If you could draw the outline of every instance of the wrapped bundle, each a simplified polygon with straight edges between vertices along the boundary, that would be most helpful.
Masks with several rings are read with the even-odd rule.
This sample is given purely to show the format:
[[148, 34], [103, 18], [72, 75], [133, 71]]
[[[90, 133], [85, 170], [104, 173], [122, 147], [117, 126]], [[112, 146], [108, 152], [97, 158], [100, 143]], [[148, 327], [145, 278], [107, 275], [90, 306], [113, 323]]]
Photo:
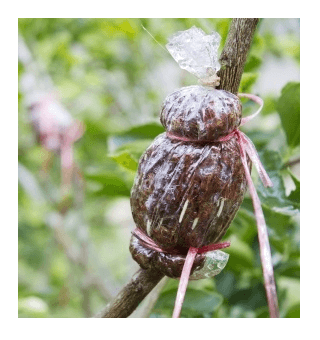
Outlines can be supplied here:
[[[257, 167], [260, 175], [268, 186], [271, 183], [260, 162], [253, 145], [245, 135], [238, 130], [242, 121], [242, 106], [238, 97], [226, 91], [214, 89], [220, 79], [215, 75], [219, 68], [217, 52], [220, 38], [216, 32], [208, 36], [201, 30], [194, 27], [186, 31], [179, 32], [172, 38], [167, 47], [180, 66], [194, 74], [200, 79], [201, 85], [184, 87], [175, 91], [166, 98], [161, 110], [160, 120], [167, 132], [158, 136], [141, 157], [136, 177], [131, 193], [131, 204], [133, 217], [137, 227], [131, 238], [130, 250], [133, 257], [143, 269], [153, 267], [170, 277], [181, 278], [174, 316], [179, 315], [188, 279], [199, 279], [217, 275], [225, 266], [229, 256], [218, 249], [228, 247], [230, 243], [218, 243], [227, 231], [242, 202], [247, 188], [251, 167], [251, 159]], [[260, 99], [250, 95], [245, 95], [261, 104]]]

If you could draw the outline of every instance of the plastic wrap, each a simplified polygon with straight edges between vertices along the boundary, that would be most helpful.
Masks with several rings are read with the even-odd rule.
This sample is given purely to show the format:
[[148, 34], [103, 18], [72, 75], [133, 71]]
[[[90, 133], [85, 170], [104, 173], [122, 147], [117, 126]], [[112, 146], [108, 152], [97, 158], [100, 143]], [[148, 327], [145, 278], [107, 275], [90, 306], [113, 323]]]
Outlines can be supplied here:
[[[138, 262], [143, 269], [156, 268], [165, 275], [172, 278], [179, 278], [181, 274], [186, 257], [186, 255], [162, 252], [151, 249], [145, 246], [139, 239], [134, 236], [132, 236], [130, 244], [130, 251], [134, 260]], [[215, 250], [204, 253], [197, 254], [191, 270], [190, 280], [196, 280], [212, 277], [220, 273], [228, 261], [229, 255], [219, 250]]]
[[242, 114], [242, 110], [241, 103], [238, 97], [229, 92], [222, 90], [216, 90], [212, 88], [196, 85], [179, 89], [171, 94], [166, 98], [161, 111], [160, 120], [166, 131], [178, 137], [182, 137], [194, 140], [203, 141], [217, 141], [219, 138], [228, 134], [240, 125]]
[[[213, 89], [218, 78], [215, 73], [220, 68], [218, 58], [219, 35], [214, 32], [209, 36], [201, 30], [194, 27], [186, 31], [175, 34], [166, 47], [181, 67], [196, 75], [204, 83], [212, 86], [196, 85], [182, 88], [167, 96], [161, 110], [160, 119], [167, 132], [157, 137], [140, 159], [138, 170], [131, 193], [131, 204], [133, 217], [138, 229], [154, 243], [151, 248], [133, 235], [129, 248], [133, 257], [143, 268], [155, 267], [169, 277], [180, 277], [189, 250], [193, 248], [202, 248], [217, 242], [222, 238], [242, 203], [247, 186], [244, 168], [241, 161], [239, 145], [236, 136], [229, 135], [241, 124], [242, 106], [238, 97], [226, 91]], [[228, 255], [222, 251], [196, 252], [191, 271], [191, 279], [198, 279], [213, 276], [220, 272], [228, 260]], [[225, 136], [230, 136], [227, 140], [221, 141]]]
[[173, 35], [169, 40], [169, 42], [166, 46], [171, 55], [178, 63], [181, 68], [186, 70], [201, 79], [214, 74], [221, 68], [218, 59], [218, 50], [221, 38], [219, 34], [213, 31], [209, 36], [201, 29], [194, 26], [189, 29], [184, 31], [180, 31]]
[[138, 171], [131, 193], [131, 202], [133, 217], [137, 227], [156, 242], [163, 249], [186, 251], [190, 246], [200, 248], [221, 239], [235, 215], [243, 199], [246, 188], [246, 182], [244, 170], [240, 158], [240, 151], [235, 138], [222, 143], [211, 143], [203, 145], [171, 139], [164, 133], [158, 136], [140, 159]]
[[261, 110], [263, 103], [261, 98], [248, 94], [237, 94], [249, 98], [260, 105], [260, 109], [253, 115], [242, 120], [240, 99], [227, 91], [214, 89], [220, 80], [216, 73], [219, 68], [217, 52], [220, 39], [216, 33], [206, 36], [202, 30], [193, 27], [185, 32], [177, 32], [166, 47], [182, 68], [196, 75], [203, 86], [191, 86], [182, 88], [169, 95], [163, 105], [160, 119], [167, 132], [157, 137], [140, 159], [138, 171], [131, 194], [131, 202], [133, 217], [137, 227], [131, 240], [130, 249], [132, 255], [142, 268], [154, 267], [169, 277], [180, 277], [178, 290], [173, 313], [174, 318], [179, 317], [189, 279], [200, 279], [216, 275], [223, 269], [227, 262], [228, 255], [218, 250], [229, 246], [231, 242], [217, 243], [222, 238], [242, 203], [248, 185], [252, 197], [262, 255], [261, 257], [268, 299], [273, 302], [271, 306], [272, 315], [277, 315], [277, 303], [274, 299], [275, 289], [267, 230], [259, 198], [253, 184], [250, 174], [252, 161], [257, 168], [259, 176], [265, 186], [272, 186], [272, 182], [263, 167], [253, 143], [237, 128], [256, 116]]

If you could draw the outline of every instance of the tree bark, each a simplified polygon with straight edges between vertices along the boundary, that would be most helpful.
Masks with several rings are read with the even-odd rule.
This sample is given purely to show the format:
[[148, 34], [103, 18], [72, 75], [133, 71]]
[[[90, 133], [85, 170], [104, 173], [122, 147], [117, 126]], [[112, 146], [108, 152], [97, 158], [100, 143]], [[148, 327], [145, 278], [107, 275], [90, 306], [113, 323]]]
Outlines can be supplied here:
[[219, 60], [221, 65], [221, 70], [217, 73], [220, 78], [220, 85], [216, 88], [225, 90], [237, 95], [244, 67], [253, 37], [259, 19], [255, 18], [251, 19], [245, 18], [240, 19], [233, 19], [230, 28], [225, 45], [222, 52]]
[[[254, 18], [252, 19], [233, 19], [231, 25], [224, 48], [220, 57], [221, 70], [217, 73], [220, 78], [220, 88], [228, 91], [237, 94], [245, 64], [255, 30], [259, 20], [260, 19]], [[264, 282], [269, 309], [270, 317], [275, 318], [279, 318], [278, 298], [277, 300], [276, 288], [272, 264], [270, 247], [267, 230], [263, 216], [262, 208], [259, 205], [253, 209], [258, 210], [258, 214], [262, 215], [263, 223], [258, 224], [258, 231], [260, 250], [260, 255], [264, 278]], [[254, 196], [256, 193], [253, 188], [250, 192], [254, 202]], [[258, 195], [255, 199], [259, 201]], [[258, 221], [257, 215], [255, 212], [257, 220]]]
[[153, 309], [156, 304], [161, 293], [163, 289], [169, 281], [169, 277], [165, 276], [157, 285], [148, 295], [143, 302], [139, 306], [131, 315], [131, 317], [138, 318], [148, 318], [152, 312]]
[[136, 309], [139, 304], [151, 291], [159, 282], [164, 276], [163, 274], [156, 270], [147, 270], [139, 269], [133, 276], [131, 280], [119, 293], [113, 302], [107, 305], [107, 307], [94, 317], [99, 318], [125, 318], [129, 316]]
[[[237, 94], [244, 67], [255, 29], [259, 19], [233, 19], [231, 25], [223, 51], [220, 58], [220, 62], [222, 67], [218, 75], [220, 78], [220, 84], [219, 88]], [[101, 318], [123, 318], [127, 317], [136, 309], [139, 304], [160, 281], [164, 275], [158, 272], [151, 270], [146, 270], [140, 269], [133, 277], [129, 283], [122, 289], [113, 302], [106, 306], [107, 307], [94, 317]]]

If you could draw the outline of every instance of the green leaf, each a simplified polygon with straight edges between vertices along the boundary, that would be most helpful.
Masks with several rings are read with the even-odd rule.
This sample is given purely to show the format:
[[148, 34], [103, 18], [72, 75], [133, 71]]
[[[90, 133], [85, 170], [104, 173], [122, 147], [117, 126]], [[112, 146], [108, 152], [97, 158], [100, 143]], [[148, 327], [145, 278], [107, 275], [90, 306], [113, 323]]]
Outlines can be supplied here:
[[164, 127], [160, 124], [156, 122], [150, 122], [150, 123], [139, 125], [134, 126], [128, 130], [122, 132], [118, 135], [124, 135], [128, 137], [135, 137], [135, 139], [153, 139], [165, 131]]
[[299, 209], [299, 202], [296, 200], [291, 200], [289, 196], [288, 198], [285, 193], [285, 188], [282, 175], [281, 170], [283, 166], [283, 162], [280, 154], [275, 151], [266, 150], [259, 154], [262, 162], [274, 186], [270, 188], [265, 188], [260, 180], [257, 189], [258, 193], [262, 203], [266, 206], [272, 208], [276, 208], [285, 209], [282, 211], [286, 211], [286, 214], [292, 212], [296, 209]]
[[136, 171], [138, 166], [138, 162], [134, 159], [130, 153], [126, 151], [124, 151], [113, 156], [109, 156], [114, 160], [120, 165], [129, 170]]
[[269, 132], [258, 130], [252, 130], [245, 133], [251, 139], [255, 146], [257, 150], [263, 150], [270, 142], [270, 140], [274, 138], [274, 131], [271, 132], [267, 131]]
[[253, 84], [254, 84], [258, 77], [258, 74], [256, 73], [245, 72], [242, 76], [239, 88], [239, 92], [244, 92], [242, 93], [250, 92], [250, 90]]
[[153, 141], [148, 139], [139, 140], [132, 142], [122, 144], [117, 148], [115, 153], [108, 156], [109, 158], [113, 160], [118, 164], [125, 169], [133, 172], [134, 174], [137, 170], [139, 160], [141, 156], [152, 142]]
[[104, 171], [99, 173], [91, 174], [85, 174], [85, 178], [93, 182], [96, 182], [102, 185], [101, 190], [100, 188], [96, 191], [92, 192], [94, 196], [130, 196], [130, 191], [126, 182], [123, 177], [120, 173], [116, 173], [113, 171]]
[[[236, 229], [237, 235], [242, 241], [243, 241], [250, 244], [252, 243], [257, 233], [255, 228], [252, 227], [255, 226], [256, 222], [253, 212], [246, 209], [242, 207], [238, 212], [234, 220], [231, 225], [230, 229], [229, 229], [232, 234]], [[250, 204], [252, 205], [251, 201]]]
[[292, 191], [288, 197], [291, 200], [300, 204], [300, 181], [289, 171], [293, 181], [296, 187], [295, 190]]
[[289, 261], [279, 263], [275, 268], [277, 275], [285, 276], [299, 279], [300, 277], [300, 267], [299, 263], [296, 262], [298, 261], [291, 260]]
[[282, 177], [279, 172], [275, 171], [269, 171], [268, 173], [271, 180], [274, 186], [270, 188], [265, 188], [262, 183], [259, 183], [257, 190], [262, 203], [267, 206], [271, 208], [276, 208], [282, 210], [277, 210], [283, 212], [287, 214], [291, 212], [294, 213], [296, 209], [299, 209], [299, 203], [293, 201], [286, 197], [285, 193], [285, 189]]
[[251, 309], [249, 308], [245, 308], [239, 304], [237, 305], [233, 305], [230, 310], [230, 318], [253, 318], [257, 317], [256, 313]]
[[300, 318], [300, 304], [295, 304], [297, 305], [292, 306], [288, 311], [285, 316], [285, 318]]
[[252, 268], [254, 264], [254, 252], [252, 248], [246, 243], [241, 240], [235, 235], [230, 236], [229, 238], [226, 234], [226, 239], [230, 240], [231, 246], [224, 251], [230, 255], [229, 260], [225, 269], [232, 270], [235, 272], [240, 272], [245, 268]]
[[260, 66], [262, 62], [262, 59], [259, 57], [255, 55], [250, 55], [246, 63], [244, 68], [244, 72], [249, 72], [256, 71]]
[[[187, 289], [187, 290], [181, 313], [181, 317], [204, 317], [208, 316], [210, 317], [212, 313], [219, 308], [223, 301], [223, 297], [219, 294], [214, 292], [210, 292], [192, 289]], [[164, 310], [168, 317], [169, 316], [171, 317], [177, 293], [177, 289], [172, 289], [163, 293], [162, 293], [155, 306], [154, 311], [156, 313], [163, 313]]]
[[277, 104], [277, 100], [273, 97], [275, 96], [270, 95], [268, 96], [266, 96], [262, 99], [264, 99], [264, 104], [263, 109], [261, 112], [262, 115], [267, 115], [271, 113], [275, 113], [277, 110], [276, 106]]
[[221, 273], [215, 277], [216, 285], [218, 292], [221, 293], [224, 297], [228, 298], [234, 293], [236, 285], [236, 278], [232, 271], [224, 270]]
[[277, 110], [280, 116], [281, 122], [286, 135], [287, 141], [289, 146], [294, 147], [298, 146], [300, 143], [300, 82], [289, 82], [282, 90], [281, 95], [278, 101], [277, 106]]
[[291, 305], [287, 306], [290, 308], [294, 306], [299, 303], [300, 303], [300, 283], [299, 279], [289, 277], [281, 276], [282, 277], [278, 278], [277, 283], [279, 287], [279, 289], [285, 289], [287, 293], [286, 298], [289, 304]]
[[271, 150], [264, 150], [263, 152], [259, 153], [259, 154], [261, 161], [265, 168], [267, 172], [271, 171], [278, 170], [282, 169], [283, 163], [282, 158], [279, 152]]
[[116, 152], [125, 152], [129, 153], [132, 157], [134, 159], [137, 161], [139, 160], [141, 156], [151, 144], [152, 144], [153, 140], [147, 139], [142, 139], [144, 140], [139, 140], [132, 142], [127, 143], [122, 145], [116, 149]]
[[233, 294], [232, 294], [228, 300], [230, 304], [234, 305], [238, 305], [246, 309], [250, 309], [254, 310], [258, 308], [264, 307], [267, 304], [265, 295], [265, 291], [264, 287], [262, 283], [256, 283], [256, 284], [247, 289], [242, 289], [238, 290]]
[[264, 206], [263, 209], [264, 214], [267, 225], [270, 229], [272, 229], [275, 234], [276, 235], [282, 238], [283, 238], [287, 237], [289, 232], [290, 233], [293, 229], [294, 231], [294, 223], [292, 219], [292, 214], [288, 213], [288, 214], [285, 213], [280, 211], [280, 212], [276, 211], [270, 207]]
[[18, 303], [19, 313], [19, 317], [26, 317], [31, 318], [29, 317], [36, 318], [47, 317], [49, 309], [48, 305], [45, 301], [40, 298], [36, 296], [29, 296], [29, 297], [21, 299], [20, 298]]

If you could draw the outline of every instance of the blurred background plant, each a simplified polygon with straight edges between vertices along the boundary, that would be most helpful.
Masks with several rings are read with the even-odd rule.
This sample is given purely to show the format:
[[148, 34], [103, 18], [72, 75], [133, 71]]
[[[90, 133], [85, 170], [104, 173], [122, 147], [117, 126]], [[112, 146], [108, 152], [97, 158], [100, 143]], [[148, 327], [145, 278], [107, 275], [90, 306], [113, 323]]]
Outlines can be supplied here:
[[[139, 158], [146, 148], [158, 134], [164, 131], [159, 121], [159, 113], [162, 102], [168, 94], [179, 87], [196, 84], [196, 78], [179, 68], [173, 58], [151, 39], [142, 26], [148, 29], [160, 44], [165, 45], [168, 37], [177, 31], [196, 25], [208, 33], [215, 29], [222, 37], [221, 50], [227, 35], [231, 19], [19, 19], [19, 148], [18, 152], [19, 170], [19, 317], [90, 317], [101, 309], [120, 289], [138, 268], [128, 251], [130, 235], [135, 226], [131, 214], [129, 197]], [[300, 94], [299, 71], [300, 56], [299, 19], [261, 19], [255, 34], [242, 79], [239, 92], [251, 92], [259, 95], [266, 101], [261, 116], [242, 129], [252, 139], [274, 184], [274, 188], [266, 189], [259, 183], [255, 170], [253, 176], [258, 188], [268, 226], [282, 317], [300, 317], [300, 289], [299, 213], [300, 205], [299, 157], [300, 147]], [[190, 282], [181, 317], [267, 317], [268, 313], [260, 264], [256, 224], [248, 195], [224, 238], [231, 241], [231, 247], [226, 250], [231, 257], [224, 271], [214, 278]], [[151, 310], [150, 317], [171, 317], [178, 281], [169, 279], [165, 283], [158, 300]], [[144, 303], [132, 317], [147, 316], [150, 304]], [[244, 116], [254, 110], [254, 104], [243, 102]], [[64, 163], [66, 152], [75, 161]]]

